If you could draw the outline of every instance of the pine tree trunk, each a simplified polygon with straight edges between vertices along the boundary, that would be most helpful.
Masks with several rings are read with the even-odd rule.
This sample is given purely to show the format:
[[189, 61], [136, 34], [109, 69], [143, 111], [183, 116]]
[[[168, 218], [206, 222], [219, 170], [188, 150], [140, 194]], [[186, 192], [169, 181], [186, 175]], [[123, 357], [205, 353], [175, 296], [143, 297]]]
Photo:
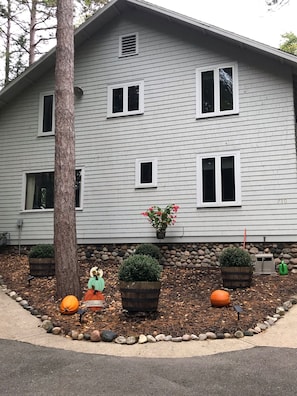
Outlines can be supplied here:
[[55, 106], [55, 175], [54, 232], [55, 255], [57, 288], [56, 292], [58, 297], [63, 297], [69, 294], [73, 294], [80, 299], [81, 295], [81, 291], [79, 277], [79, 267], [77, 257], [76, 227], [75, 208], [75, 146], [74, 123], [74, 94], [73, 90], [74, 80], [74, 53], [73, 30], [73, 0], [58, 0], [57, 5], [57, 36], [56, 69]]

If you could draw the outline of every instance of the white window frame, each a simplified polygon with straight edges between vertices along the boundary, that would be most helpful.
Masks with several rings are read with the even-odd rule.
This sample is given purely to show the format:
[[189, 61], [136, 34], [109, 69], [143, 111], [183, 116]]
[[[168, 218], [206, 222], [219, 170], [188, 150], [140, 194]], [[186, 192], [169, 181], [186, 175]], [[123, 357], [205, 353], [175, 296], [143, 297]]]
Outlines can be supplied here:
[[[116, 84], [108, 86], [108, 107], [107, 116], [108, 118], [124, 116], [136, 115], [144, 113], [144, 81], [137, 81], [133, 82]], [[139, 108], [136, 110], [128, 111], [128, 88], [132, 86], [136, 86], [139, 85]], [[113, 103], [113, 90], [121, 88], [123, 89], [123, 112], [112, 113]]]
[[[47, 91], [49, 92], [44, 92], [40, 93], [39, 104], [39, 119], [38, 132], [38, 136], [42, 137], [47, 136], [51, 136], [55, 134], [55, 96], [53, 91]], [[43, 125], [44, 105], [44, 98], [45, 96], [49, 96], [52, 95], [53, 97], [53, 105], [52, 124], [52, 130], [47, 132], [43, 132]]]
[[[157, 187], [157, 174], [158, 162], [156, 158], [146, 158], [144, 159], [136, 159], [135, 164], [135, 188], [148, 188]], [[152, 164], [152, 182], [150, 183], [141, 183], [141, 166], [143, 163], [147, 163], [149, 162], [153, 163]]]
[[[196, 69], [196, 118], [205, 118], [219, 116], [235, 114], [239, 114], [238, 86], [238, 67], [236, 63], [232, 63], [230, 64], [225, 64], [207, 67], [199, 68]], [[232, 68], [232, 76], [233, 98], [233, 109], [221, 111], [219, 107], [220, 105], [219, 70], [225, 68]], [[201, 80], [202, 72], [213, 71], [214, 73], [214, 112], [202, 113], [202, 104], [203, 100], [202, 95], [202, 85]]]
[[[55, 208], [50, 208], [30, 209], [26, 209], [26, 204], [27, 182], [27, 175], [41, 173], [45, 173], [54, 172], [54, 170], [52, 169], [45, 169], [41, 170], [39, 169], [37, 170], [31, 171], [26, 171], [23, 173], [22, 194], [22, 207], [21, 211], [24, 212], [28, 213], [29, 212], [33, 213], [38, 212], [53, 212]], [[84, 167], [77, 167], [76, 170], [81, 172], [80, 194], [79, 200], [80, 206], [75, 208], [77, 210], [83, 210], [84, 185], [85, 174], [85, 170]]]
[[[221, 152], [202, 154], [197, 155], [197, 207], [212, 207], [241, 206], [241, 183], [240, 160], [240, 151], [231, 151], [229, 152]], [[235, 201], [222, 201], [221, 176], [221, 157], [229, 157], [234, 156], [234, 164], [235, 194]], [[207, 158], [215, 158], [215, 162], [216, 196], [216, 202], [203, 202], [203, 189], [202, 160]]]
[[[125, 34], [120, 36], [119, 39], [119, 58], [123, 58], [131, 56], [138, 55], [138, 49], [139, 51], [138, 42], [138, 33], [136, 32], [132, 32], [134, 33]], [[130, 36], [135, 36], [135, 43], [136, 45], [135, 52], [127, 53], [128, 54], [123, 54], [123, 48], [122, 46], [123, 38], [128, 37]]]

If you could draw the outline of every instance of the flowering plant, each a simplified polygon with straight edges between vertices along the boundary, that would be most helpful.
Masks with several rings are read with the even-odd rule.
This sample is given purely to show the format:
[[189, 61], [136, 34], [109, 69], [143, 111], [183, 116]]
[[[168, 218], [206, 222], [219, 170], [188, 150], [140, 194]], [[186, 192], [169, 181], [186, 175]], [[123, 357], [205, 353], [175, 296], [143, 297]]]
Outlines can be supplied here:
[[148, 218], [147, 219], [151, 224], [157, 231], [165, 231], [168, 225], [174, 225], [176, 221], [176, 214], [179, 208], [179, 206], [175, 204], [168, 204], [165, 209], [161, 209], [160, 207], [155, 205], [149, 208], [144, 212], [142, 212], [143, 217], [144, 216]]

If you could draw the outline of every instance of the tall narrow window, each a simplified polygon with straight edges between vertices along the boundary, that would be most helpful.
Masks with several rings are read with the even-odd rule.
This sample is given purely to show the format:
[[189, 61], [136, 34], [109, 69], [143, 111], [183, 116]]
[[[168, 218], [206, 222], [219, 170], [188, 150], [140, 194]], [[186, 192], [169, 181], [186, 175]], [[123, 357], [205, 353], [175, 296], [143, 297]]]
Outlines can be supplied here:
[[204, 69], [197, 69], [196, 74], [197, 95], [196, 114], [196, 118], [234, 114], [238, 113], [238, 88], [237, 65], [234, 65], [218, 67], [212, 67]]
[[138, 188], [142, 188], [157, 187], [157, 160], [155, 159], [138, 159], [136, 160], [135, 169], [135, 176], [136, 174], [135, 183], [135, 187]]
[[107, 116], [110, 117], [126, 116], [131, 115], [142, 114], [144, 111], [144, 85], [143, 81], [139, 82], [136, 82], [114, 85], [108, 87], [108, 111]]
[[197, 185], [198, 189], [197, 193], [198, 197], [198, 207], [209, 206], [237, 206], [241, 204], [241, 193], [240, 170], [240, 156], [239, 152], [232, 152], [230, 153], [218, 153], [207, 155], [198, 155], [197, 160]]
[[54, 131], [54, 96], [51, 92], [46, 94], [41, 94], [40, 97], [39, 123], [39, 136], [53, 135]]

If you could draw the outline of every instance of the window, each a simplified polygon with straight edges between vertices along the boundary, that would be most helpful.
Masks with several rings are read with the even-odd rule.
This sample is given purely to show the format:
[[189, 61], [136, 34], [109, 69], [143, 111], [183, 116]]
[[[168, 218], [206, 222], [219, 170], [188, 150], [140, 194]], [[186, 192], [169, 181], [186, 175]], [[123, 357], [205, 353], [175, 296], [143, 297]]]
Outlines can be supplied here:
[[41, 136], [53, 135], [54, 133], [54, 95], [51, 93], [47, 93], [45, 94], [41, 94], [40, 97], [39, 123], [39, 131], [38, 135]]
[[136, 162], [136, 173], [135, 171], [136, 176], [135, 187], [138, 188], [142, 188], [157, 187], [157, 160], [155, 159], [137, 159]]
[[[54, 172], [52, 171], [49, 172], [26, 173], [25, 178], [25, 201], [24, 210], [37, 210], [54, 209]], [[84, 170], [80, 169], [76, 171], [76, 177], [75, 192], [76, 196], [75, 201], [76, 208], [82, 208], [82, 187], [83, 171]]]
[[138, 34], [136, 33], [131, 33], [131, 34], [120, 36], [119, 41], [119, 57], [125, 57], [138, 54]]
[[237, 71], [237, 65], [228, 65], [228, 66], [205, 68], [207, 69], [197, 69], [196, 73], [197, 95], [197, 102], [196, 117], [199, 118], [226, 115], [238, 113], [238, 94]]
[[108, 117], [114, 117], [130, 115], [141, 114], [144, 112], [144, 105], [143, 101], [144, 89], [144, 82], [134, 82], [130, 83], [108, 86]]
[[197, 169], [198, 201], [198, 207], [223, 206], [237, 206], [241, 204], [240, 162], [240, 156], [239, 152], [225, 152], [225, 153], [202, 155], [198, 155], [197, 160]]

